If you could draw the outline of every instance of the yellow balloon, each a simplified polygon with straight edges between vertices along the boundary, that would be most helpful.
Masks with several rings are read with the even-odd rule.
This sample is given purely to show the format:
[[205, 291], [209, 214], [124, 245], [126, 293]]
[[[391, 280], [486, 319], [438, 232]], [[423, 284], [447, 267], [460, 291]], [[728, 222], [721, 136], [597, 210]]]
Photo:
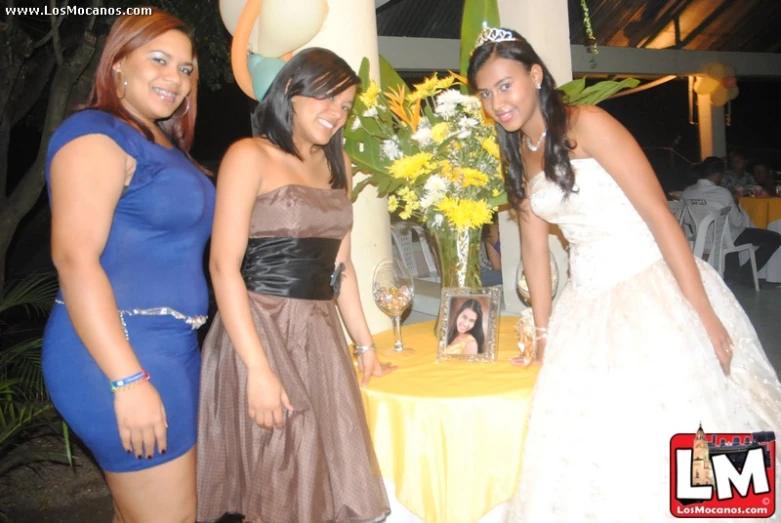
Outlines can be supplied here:
[[726, 68], [724, 64], [717, 62], [712, 62], [707, 65], [705, 71], [707, 75], [716, 80], [721, 80], [725, 76]]
[[258, 37], [250, 41], [250, 47], [253, 52], [268, 57], [279, 57], [302, 46], [308, 42], [320, 31], [328, 10], [327, 0], [264, 0], [259, 17]]
[[727, 90], [722, 87], [718, 87], [710, 96], [711, 104], [714, 106], [719, 107], [723, 106], [729, 101], [728, 94]]
[[694, 88], [695, 92], [700, 95], [707, 95], [712, 93], [721, 86], [718, 81], [712, 78], [708, 77], [698, 77], [695, 83]]
[[739, 94], [739, 87], [735, 86], [727, 90], [728, 98], [730, 101], [735, 99]]

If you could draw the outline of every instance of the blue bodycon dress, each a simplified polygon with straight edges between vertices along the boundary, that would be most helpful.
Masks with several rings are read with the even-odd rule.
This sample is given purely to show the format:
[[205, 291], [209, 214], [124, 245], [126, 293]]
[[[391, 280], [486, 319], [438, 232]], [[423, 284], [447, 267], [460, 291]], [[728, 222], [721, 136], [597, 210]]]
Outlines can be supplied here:
[[204, 248], [210, 235], [214, 209], [214, 185], [177, 148], [169, 149], [149, 141], [136, 129], [102, 110], [84, 110], [69, 117], [52, 136], [47, 154], [46, 177], [48, 184], [52, 158], [66, 144], [79, 137], [92, 134], [105, 134], [136, 160], [136, 168], [131, 181], [119, 200], [100, 262], [109, 279], [119, 309], [118, 314], [130, 344], [160, 395], [166, 411], [168, 425], [166, 454], [140, 460], [125, 451], [120, 440], [109, 378], [100, 369], [73, 328], [62, 294], [57, 298], [46, 327], [43, 344], [43, 369], [46, 385], [54, 405], [71, 428], [91, 450], [102, 469], [111, 472], [135, 471], [158, 465], [181, 456], [194, 446], [196, 440], [200, 358], [196, 328], [203, 324], [208, 308], [208, 290], [204, 272]]

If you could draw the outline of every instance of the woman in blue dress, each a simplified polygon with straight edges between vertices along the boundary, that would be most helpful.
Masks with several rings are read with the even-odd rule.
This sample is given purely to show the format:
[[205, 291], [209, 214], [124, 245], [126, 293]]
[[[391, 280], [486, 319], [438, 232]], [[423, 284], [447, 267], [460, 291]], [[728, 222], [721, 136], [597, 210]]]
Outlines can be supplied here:
[[189, 156], [196, 115], [197, 58], [186, 25], [158, 10], [152, 15], [119, 17], [108, 36], [87, 107], [68, 118], [53, 135], [48, 148], [46, 175], [52, 210], [52, 255], [62, 288], [46, 327], [43, 349], [44, 378], [55, 407], [96, 458], [114, 498], [114, 523], [191, 523], [195, 518], [195, 446], [200, 357], [195, 329], [203, 324], [209, 303], [202, 259], [213, 219], [214, 186]]

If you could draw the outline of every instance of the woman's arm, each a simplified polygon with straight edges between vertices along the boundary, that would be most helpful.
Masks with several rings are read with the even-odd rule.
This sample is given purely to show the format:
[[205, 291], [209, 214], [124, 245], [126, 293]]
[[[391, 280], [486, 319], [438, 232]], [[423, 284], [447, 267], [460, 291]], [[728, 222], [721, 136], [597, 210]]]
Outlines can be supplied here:
[[244, 139], [231, 146], [221, 163], [218, 178], [209, 267], [221, 320], [235, 350], [247, 368], [248, 374], [247, 392], [250, 416], [262, 427], [283, 426], [284, 418], [282, 406], [293, 411], [286, 393], [278, 379], [271, 370], [255, 327], [251, 312], [248, 293], [240, 270], [247, 246], [252, 212], [261, 183], [258, 173], [272, 163], [256, 140]]
[[[549, 231], [549, 224], [534, 213], [528, 197], [520, 204], [518, 213], [521, 241], [521, 258], [529, 291], [535, 326], [539, 329], [547, 329], [552, 307], [552, 302], [550, 262], [550, 250], [548, 241]], [[545, 347], [544, 339], [539, 339], [537, 353], [537, 362], [542, 361]], [[514, 359], [513, 363], [520, 363], [523, 359]]]
[[[50, 183], [52, 206], [52, 256], [69, 316], [77, 333], [92, 357], [107, 377], [107, 383], [137, 374], [143, 369], [123, 331], [114, 294], [107, 276], [100, 263], [100, 257], [107, 242], [115, 210], [127, 179], [135, 167], [135, 162], [110, 138], [101, 134], [90, 134], [75, 139], [60, 149], [53, 158], [50, 170]], [[116, 393], [115, 407], [122, 444], [127, 451], [134, 451], [137, 456], [154, 454], [155, 439], [159, 450], [166, 450], [165, 413], [158, 394], [148, 381]], [[151, 379], [166, 379], [162, 375]]]
[[490, 236], [484, 240], [485, 244], [486, 254], [491, 264], [493, 269], [499, 271], [501, 270], [501, 257], [499, 252], [494, 247], [495, 242]]
[[575, 139], [588, 155], [594, 158], [611, 174], [648, 226], [684, 295], [701, 319], [711, 339], [723, 369], [728, 375], [731, 356], [731, 342], [723, 326], [713, 310], [705, 291], [699, 271], [682, 229], [669, 209], [664, 193], [652, 168], [645, 155], [629, 132], [610, 115], [596, 107], [583, 106], [574, 128]]
[[[351, 259], [351, 234], [349, 231], [342, 241], [336, 259], [336, 266], [344, 263], [340, 292], [337, 302], [338, 307], [346, 328], [353, 341], [359, 346], [368, 346], [373, 343], [372, 336], [365, 318], [360, 298], [356, 272]], [[359, 358], [359, 363], [363, 372], [362, 384], [367, 385], [372, 376], [382, 377], [396, 368], [394, 366], [380, 363], [374, 350], [363, 352]], [[352, 184], [351, 161], [345, 153], [345, 161], [347, 185], [347, 194], [351, 192]]]

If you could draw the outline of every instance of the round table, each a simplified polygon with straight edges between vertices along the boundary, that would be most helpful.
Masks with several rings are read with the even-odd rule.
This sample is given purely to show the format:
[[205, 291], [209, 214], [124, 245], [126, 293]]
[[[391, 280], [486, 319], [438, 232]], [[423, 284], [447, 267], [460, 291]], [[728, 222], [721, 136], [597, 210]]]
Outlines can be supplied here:
[[[518, 486], [521, 470], [522, 448], [531, 396], [539, 367], [521, 368], [508, 363], [518, 353], [514, 328], [517, 317], [503, 317], [500, 321], [496, 361], [492, 363], [474, 363], [459, 361], [436, 362], [436, 341], [433, 322], [413, 324], [402, 328], [403, 344], [415, 349], [415, 354], [406, 357], [386, 354], [384, 350], [393, 346], [393, 334], [389, 331], [374, 336], [380, 360], [396, 363], [400, 367], [388, 376], [373, 379], [362, 391], [366, 415], [381, 471], [393, 502], [397, 500], [410, 513], [425, 522], [474, 523], [510, 499]], [[392, 513], [388, 521], [411, 520]]]
[[740, 206], [744, 209], [751, 219], [753, 224], [758, 228], [767, 229], [770, 224], [781, 219], [781, 197], [741, 197], [739, 201]]

